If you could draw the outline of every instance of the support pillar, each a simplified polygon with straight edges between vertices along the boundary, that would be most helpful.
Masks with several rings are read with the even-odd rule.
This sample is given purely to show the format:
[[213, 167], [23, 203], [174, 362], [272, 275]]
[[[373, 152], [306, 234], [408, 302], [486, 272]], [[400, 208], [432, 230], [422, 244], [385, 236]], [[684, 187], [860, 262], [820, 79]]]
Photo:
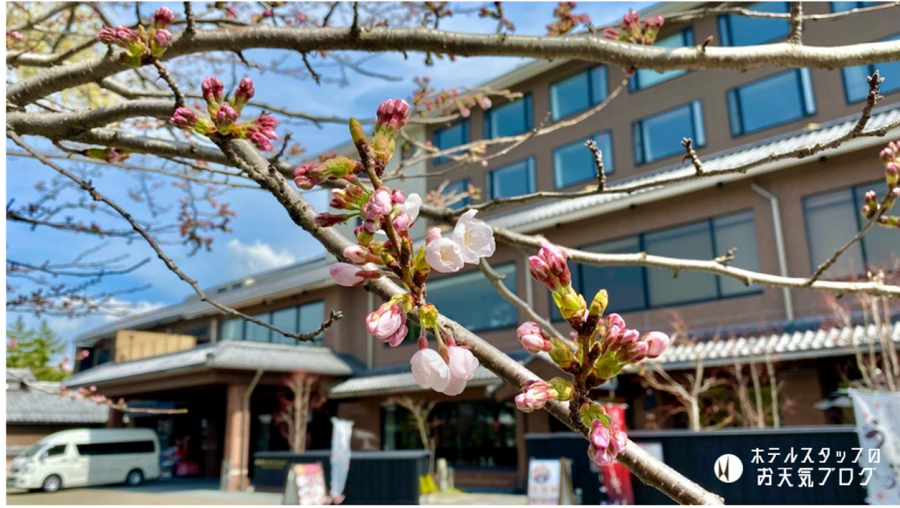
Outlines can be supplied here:
[[105, 426], [107, 428], [124, 428], [124, 413], [125, 412], [110, 408], [108, 415], [108, 419]]
[[237, 491], [248, 472], [241, 470], [241, 457], [246, 453], [245, 449], [249, 447], [249, 443], [242, 441], [244, 418], [242, 403], [248, 386], [241, 384], [231, 384], [227, 386], [223, 460], [228, 462], [229, 476], [225, 482], [227, 491]]

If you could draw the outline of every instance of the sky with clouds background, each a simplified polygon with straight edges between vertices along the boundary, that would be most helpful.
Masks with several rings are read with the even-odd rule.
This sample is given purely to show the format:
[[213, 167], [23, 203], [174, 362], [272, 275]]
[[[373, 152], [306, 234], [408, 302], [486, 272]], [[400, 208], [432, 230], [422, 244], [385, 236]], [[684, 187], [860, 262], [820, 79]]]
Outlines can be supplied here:
[[[227, 88], [244, 75], [254, 77], [257, 100], [316, 115], [372, 117], [379, 103], [388, 98], [408, 97], [414, 88], [412, 78], [427, 75], [435, 88], [477, 86], [528, 62], [522, 58], [458, 58], [456, 63], [440, 58], [430, 67], [424, 66], [424, 54], [409, 53], [407, 60], [400, 53], [369, 55], [363, 68], [397, 79], [378, 79], [347, 71], [347, 85], [330, 84], [316, 85], [314, 81], [236, 69], [237, 74], [221, 76]], [[201, 287], [210, 287], [255, 273], [291, 264], [320, 254], [324, 251], [317, 242], [290, 221], [284, 209], [264, 191], [240, 189], [223, 196], [237, 213], [230, 233], [216, 233], [212, 251], [202, 250], [190, 257], [190, 248], [175, 244], [162, 246], [185, 272], [199, 281]], [[138, 241], [128, 242], [111, 239], [108, 246], [94, 258], [109, 258], [128, 253], [131, 263], [150, 257], [150, 262], [128, 275], [107, 278], [96, 290], [100, 291], [150, 286], [144, 290], [119, 297], [136, 311], [143, 311], [179, 302], [192, 294], [190, 288], [167, 269], [148, 246]], [[94, 236], [68, 234], [30, 227], [7, 221], [7, 254], [9, 258], [36, 263], [66, 261], [98, 243]], [[32, 159], [7, 156], [7, 202], [23, 204], [35, 196], [35, 184], [51, 179], [55, 173]], [[542, 35], [551, 18], [556, 2], [504, 2], [505, 12], [520, 34]], [[325, 123], [321, 128], [309, 125], [282, 126], [278, 130], [281, 136], [287, 127], [310, 153], [317, 153], [347, 142], [346, 126]], [[596, 27], [618, 20], [629, 8], [644, 9], [651, 3], [631, 2], [581, 2], [575, 12], [590, 14]], [[137, 187], [134, 178], [120, 170], [107, 168], [93, 178], [98, 190], [126, 204], [128, 189]], [[59, 334], [68, 340], [113, 318], [102, 316], [80, 318], [45, 317]], [[442, 20], [441, 28], [460, 32], [492, 32], [497, 24], [471, 13]], [[264, 50], [245, 51], [248, 58], [263, 62], [283, 57], [289, 53]], [[159, 179], [166, 184], [158, 192], [173, 202], [181, 191], [171, 187], [172, 179]], [[307, 195], [316, 208], [324, 209], [327, 197], [320, 191]], [[454, 3], [454, 10], [475, 11], [482, 3]], [[321, 65], [322, 74], [336, 76], [336, 69], [326, 67], [323, 60], [313, 59], [313, 66]], [[152, 165], [154, 159], [132, 156], [128, 163]], [[368, 57], [361, 52], [340, 53], [352, 59]], [[35, 316], [23, 315], [28, 323], [37, 323]], [[128, 225], [119, 220], [115, 224], [120, 230]], [[181, 10], [180, 4], [170, 4], [177, 14]], [[7, 150], [19, 149], [7, 141]], [[15, 319], [16, 314], [9, 313], [8, 320]], [[38, 147], [37, 139], [27, 139]], [[149, 12], [151, 3], [142, 4]]]

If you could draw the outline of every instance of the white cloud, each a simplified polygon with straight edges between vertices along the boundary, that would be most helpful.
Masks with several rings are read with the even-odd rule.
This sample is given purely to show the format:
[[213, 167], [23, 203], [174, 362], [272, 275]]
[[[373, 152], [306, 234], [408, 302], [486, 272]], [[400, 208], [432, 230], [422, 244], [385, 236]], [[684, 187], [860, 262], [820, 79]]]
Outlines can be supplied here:
[[230, 253], [233, 255], [232, 262], [236, 267], [248, 273], [253, 273], [272, 269], [291, 264], [296, 261], [295, 256], [288, 250], [275, 251], [269, 244], [256, 240], [251, 244], [246, 244], [242, 242], [237, 238], [233, 238], [228, 242], [227, 247]]

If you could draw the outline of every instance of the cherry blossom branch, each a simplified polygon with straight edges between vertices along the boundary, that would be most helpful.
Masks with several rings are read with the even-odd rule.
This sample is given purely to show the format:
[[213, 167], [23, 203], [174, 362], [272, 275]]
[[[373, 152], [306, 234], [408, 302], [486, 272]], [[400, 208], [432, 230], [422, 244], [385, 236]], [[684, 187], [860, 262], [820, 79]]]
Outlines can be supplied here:
[[[345, 248], [355, 245], [333, 228], [321, 228], [315, 222], [316, 212], [285, 179], [278, 170], [273, 167], [244, 140], [231, 140], [223, 143], [222, 148], [229, 160], [274, 195], [286, 210], [294, 222], [315, 237], [329, 252], [342, 260]], [[668, 466], [654, 458], [634, 443], [630, 443], [617, 458], [641, 481], [659, 490], [675, 501], [684, 504], [722, 504], [721, 498], [707, 491]], [[535, 374], [493, 346], [454, 321], [442, 316], [438, 318], [442, 327], [452, 331], [457, 342], [470, 347], [472, 352], [486, 368], [498, 375], [503, 381], [517, 388], [539, 379]], [[366, 282], [365, 288], [387, 300], [406, 292], [386, 277]], [[570, 420], [568, 404], [550, 402], [543, 407], [574, 431], [586, 437], [588, 431], [583, 427], [577, 426]]]
[[308, 333], [300, 334], [286, 331], [236, 310], [208, 297], [200, 287], [197, 281], [184, 273], [178, 266], [161, 248], [158, 243], [134, 218], [131, 214], [116, 203], [95, 189], [92, 183], [82, 179], [43, 156], [28, 145], [15, 133], [10, 131], [7, 136], [27, 152], [44, 164], [75, 183], [90, 195], [96, 201], [104, 203], [111, 208], [130, 224], [133, 229], [146, 241], [171, 272], [192, 287], [200, 300], [210, 304], [225, 314], [238, 317], [298, 341], [312, 341], [322, 332], [343, 316], [340, 311], [332, 311], [328, 319], [315, 331]]
[[[781, 13], [754, 11], [744, 7], [736, 7], [730, 6], [726, 3], [716, 7], [690, 10], [664, 16], [667, 24], [682, 23], [711, 16], [730, 14], [751, 18], [791, 20], [791, 13]], [[807, 15], [802, 15], [802, 21], [816, 21], [831, 20], [871, 12], [900, 7], [900, 2], [884, 2], [876, 5], [862, 8], [854, 8], [846, 11], [830, 13]]]
[[804, 20], [802, 12], [802, 2], [798, 1], [790, 2], [789, 23], [789, 34], [787, 40], [788, 43], [798, 45], [802, 44], [802, 25]]
[[[668, 48], [631, 44], [608, 40], [592, 35], [577, 38], [561, 36], [544, 37], [509, 34], [493, 35], [469, 34], [419, 28], [366, 28], [355, 34], [350, 28], [321, 28], [313, 30], [298, 30], [293, 27], [276, 27], [260, 26], [243, 29], [198, 31], [193, 37], [182, 37], [170, 45], [161, 59], [166, 60], [191, 54], [225, 50], [238, 51], [253, 49], [283, 49], [299, 52], [338, 50], [388, 51], [416, 51], [467, 56], [512, 56], [551, 59], [564, 58], [602, 63], [628, 68], [635, 67], [655, 70], [748, 69], [766, 67], [778, 67], [831, 69], [849, 65], [871, 64], [900, 59], [900, 41], [857, 44], [838, 47], [800, 46], [784, 43], [728, 48], [708, 47], [701, 51], [696, 48]], [[102, 57], [52, 69], [10, 85], [7, 90], [7, 103], [13, 107], [20, 108], [52, 93], [104, 79], [123, 70], [116, 54], [108, 53]]]

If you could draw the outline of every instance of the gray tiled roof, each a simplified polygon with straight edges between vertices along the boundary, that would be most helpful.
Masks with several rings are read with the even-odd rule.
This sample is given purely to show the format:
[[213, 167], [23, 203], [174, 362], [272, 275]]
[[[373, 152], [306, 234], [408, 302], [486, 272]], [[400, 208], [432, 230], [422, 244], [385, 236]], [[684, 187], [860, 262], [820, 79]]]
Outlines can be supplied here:
[[[33, 382], [29, 380], [30, 386], [6, 390], [6, 418], [7, 424], [13, 423], [60, 424], [66, 423], [77, 424], [101, 424], [107, 422], [109, 411], [107, 406], [83, 400], [75, 400], [45, 392], [58, 392], [61, 387], [60, 383]], [[11, 376], [8, 369], [6, 379], [22, 379], [16, 374]]]
[[271, 344], [237, 341], [223, 341], [213, 345], [203, 346], [171, 354], [122, 363], [111, 362], [77, 373], [66, 380], [67, 386], [79, 386], [182, 370], [213, 369], [255, 370], [260, 369], [271, 372], [289, 372], [300, 370], [323, 375], [348, 376], [354, 371], [350, 361], [334, 353], [330, 348], [312, 346]]
[[[689, 367], [699, 358], [703, 358], [706, 365], [731, 364], [736, 357], [743, 360], [763, 358], [768, 350], [774, 360], [784, 360], [843, 355], [852, 352], [854, 343], [865, 348], [869, 343], [878, 344], [878, 331], [875, 325], [868, 326], [838, 327], [829, 329], [821, 328], [812, 330], [775, 334], [764, 334], [756, 336], [738, 336], [714, 341], [710, 340], [694, 343], [674, 344], [658, 359], [666, 369], [676, 369]], [[883, 333], [896, 344], [900, 345], [900, 321], [883, 327]]]
[[[208, 291], [217, 301], [230, 306], [245, 306], [261, 300], [276, 297], [281, 294], [289, 294], [304, 290], [312, 289], [318, 284], [325, 282], [332, 285], [328, 270], [330, 264], [327, 258], [320, 258], [256, 276], [245, 278], [244, 282], [251, 279], [257, 279], [251, 284], [219, 294], [212, 290]], [[139, 329], [180, 320], [192, 319], [206, 315], [217, 315], [219, 311], [207, 303], [201, 301], [194, 296], [184, 302], [112, 321], [100, 327], [91, 330], [76, 337], [77, 343], [88, 343], [93, 340], [114, 335], [119, 329]]]
[[[783, 152], [818, 143], [825, 143], [843, 135], [858, 121], [858, 114], [823, 124], [815, 129], [806, 129], [767, 139], [718, 154], [700, 154], [706, 171], [725, 169], [764, 159], [770, 154]], [[532, 230], [546, 226], [540, 223], [549, 220], [565, 221], [568, 215], [580, 212], [593, 212], [596, 216], [613, 210], [603, 209], [620, 203], [622, 207], [628, 206], [636, 198], [659, 199], [654, 193], [663, 189], [659, 187], [649, 187], [632, 193], [592, 195], [568, 200], [544, 201], [539, 205], [489, 220], [492, 225], [513, 229]], [[650, 183], [663, 179], [693, 175], [696, 169], [689, 163], [681, 163], [653, 172], [613, 183], [607, 187], [612, 190], [617, 186]], [[723, 181], [748, 178], [761, 167], [757, 167], [743, 174], [707, 178], [666, 186], [667, 191], [675, 193], [690, 185], [697, 183], [712, 187]], [[875, 111], [866, 129], [878, 128], [900, 119], [900, 105], [895, 104]], [[883, 145], [885, 140], [879, 137], [869, 137], [845, 143], [845, 148], [853, 146], [857, 149], [867, 146]], [[780, 161], [787, 166], [794, 166], [800, 163], [794, 159]], [[835, 150], [826, 150], [819, 155], [828, 155]], [[806, 161], [815, 161], [816, 157], [809, 157]]]

